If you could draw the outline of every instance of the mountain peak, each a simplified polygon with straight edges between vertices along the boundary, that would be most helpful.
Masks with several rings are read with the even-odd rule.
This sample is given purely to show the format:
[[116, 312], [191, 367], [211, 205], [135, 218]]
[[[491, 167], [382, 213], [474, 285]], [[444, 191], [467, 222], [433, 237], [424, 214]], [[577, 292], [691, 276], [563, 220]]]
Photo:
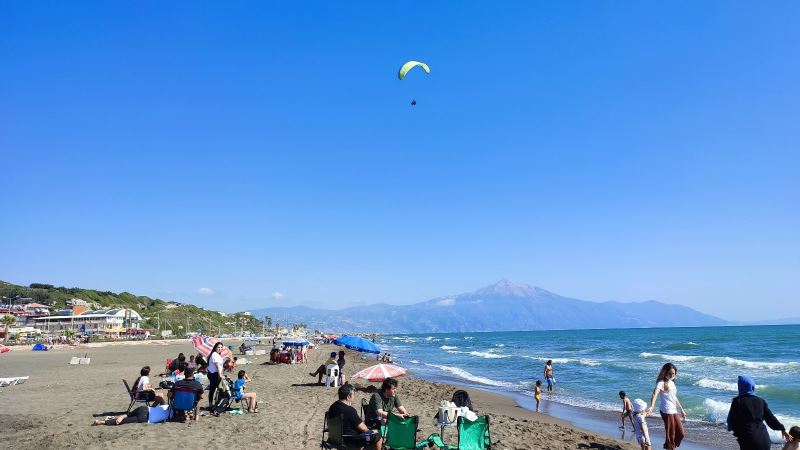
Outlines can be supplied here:
[[502, 279], [495, 283], [475, 291], [471, 294], [478, 295], [496, 295], [520, 297], [530, 297], [545, 291], [540, 288], [526, 284], [518, 284], [506, 279]]

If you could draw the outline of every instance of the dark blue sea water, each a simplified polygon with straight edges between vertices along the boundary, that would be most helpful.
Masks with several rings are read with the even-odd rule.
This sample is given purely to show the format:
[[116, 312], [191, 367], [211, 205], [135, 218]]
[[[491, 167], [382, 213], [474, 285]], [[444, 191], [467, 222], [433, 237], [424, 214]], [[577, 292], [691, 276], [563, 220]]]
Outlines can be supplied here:
[[800, 339], [800, 325], [731, 327], [590, 330], [394, 335], [383, 336], [379, 342], [383, 349], [397, 357], [403, 365], [424, 378], [453, 380], [465, 384], [532, 397], [535, 380], [541, 379], [545, 361], [552, 358], [557, 382], [552, 401], [597, 410], [618, 410], [620, 406], [618, 391], [625, 390], [631, 399], [641, 398], [649, 402], [659, 368], [667, 361], [678, 366], [678, 395], [687, 413], [689, 422], [724, 423], [732, 397], [736, 395], [737, 375], [750, 375], [758, 383], [757, 395], [762, 396], [785, 426], [800, 425], [800, 352], [796, 349]]

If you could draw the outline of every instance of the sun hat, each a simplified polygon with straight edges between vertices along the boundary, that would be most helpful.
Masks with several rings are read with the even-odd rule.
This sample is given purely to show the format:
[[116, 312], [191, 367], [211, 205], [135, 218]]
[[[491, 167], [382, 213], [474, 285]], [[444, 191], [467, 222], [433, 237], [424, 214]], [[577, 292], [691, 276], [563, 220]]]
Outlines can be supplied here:
[[636, 398], [633, 402], [633, 410], [635, 413], [639, 413], [643, 411], [647, 408], [647, 406], [646, 402], [641, 399]]

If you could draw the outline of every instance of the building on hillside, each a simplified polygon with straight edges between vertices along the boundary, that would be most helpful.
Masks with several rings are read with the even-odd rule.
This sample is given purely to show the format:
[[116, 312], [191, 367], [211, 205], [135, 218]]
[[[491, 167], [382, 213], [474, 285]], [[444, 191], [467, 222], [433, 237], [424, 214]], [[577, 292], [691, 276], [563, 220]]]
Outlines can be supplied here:
[[128, 329], [139, 329], [143, 320], [139, 313], [131, 309], [108, 309], [88, 310], [75, 314], [62, 314], [36, 318], [34, 322], [38, 328], [49, 334], [60, 334], [68, 330], [78, 333], [99, 334], [115, 334], [126, 333]]

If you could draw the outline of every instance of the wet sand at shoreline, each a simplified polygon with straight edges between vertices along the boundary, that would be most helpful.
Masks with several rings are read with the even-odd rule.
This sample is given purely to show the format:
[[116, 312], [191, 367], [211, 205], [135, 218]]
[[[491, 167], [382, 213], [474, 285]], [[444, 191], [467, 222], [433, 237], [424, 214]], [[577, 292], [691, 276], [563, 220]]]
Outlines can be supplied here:
[[[336, 389], [316, 385], [316, 379], [309, 376], [331, 351], [340, 348], [327, 345], [309, 352], [309, 363], [277, 366], [256, 364], [241, 366], [252, 379], [247, 389], [258, 394], [260, 410], [259, 414], [204, 416], [197, 422], [90, 427], [90, 422], [95, 418], [124, 412], [130, 402], [120, 379], [134, 382], [141, 366], [150, 365], [154, 374], [161, 371], [167, 358], [173, 358], [180, 352], [195, 353], [189, 341], [171, 341], [167, 345], [152, 341], [76, 349], [60, 348], [45, 352], [34, 352], [19, 347], [0, 357], [0, 377], [31, 376], [25, 384], [2, 388], [0, 422], [4, 437], [0, 446], [35, 448], [159, 448], [181, 439], [191, 445], [219, 447], [234, 445], [257, 445], [281, 449], [319, 449], [324, 413], [336, 399]], [[468, 389], [477, 413], [490, 415], [492, 441], [496, 449], [579, 449], [584, 448], [633, 449], [637, 446], [576, 428], [567, 422], [521, 408], [513, 398], [476, 389]], [[432, 419], [439, 401], [450, 398], [456, 386], [414, 378], [413, 374], [400, 379], [399, 395], [410, 414], [420, 415], [418, 441], [437, 431]], [[375, 363], [373, 357], [363, 361], [360, 354], [348, 350], [345, 374], [351, 374], [361, 368]], [[354, 405], [357, 409], [362, 397], [370, 397], [368, 391], [379, 384], [355, 380], [357, 390]], [[90, 365], [68, 365], [70, 357], [85, 354], [92, 358]], [[455, 442], [456, 430], [447, 430], [445, 442]], [[267, 356], [248, 357], [257, 363], [267, 361]]]

